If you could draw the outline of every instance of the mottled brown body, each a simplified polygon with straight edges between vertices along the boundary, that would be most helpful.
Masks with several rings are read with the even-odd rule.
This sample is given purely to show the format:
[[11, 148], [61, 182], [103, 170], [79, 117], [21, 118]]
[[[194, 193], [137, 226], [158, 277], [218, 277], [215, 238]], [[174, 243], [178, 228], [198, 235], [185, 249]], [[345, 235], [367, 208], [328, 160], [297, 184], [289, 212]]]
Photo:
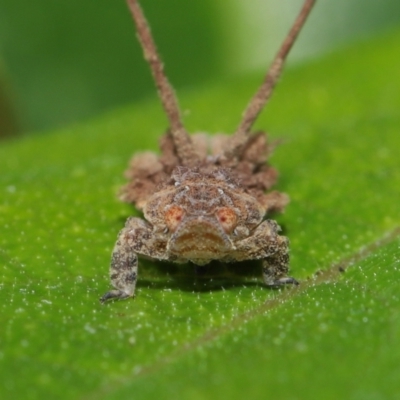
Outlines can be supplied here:
[[[276, 171], [266, 163], [270, 151], [263, 132], [250, 136], [235, 159], [225, 160], [223, 153], [218, 153], [216, 143], [229, 142], [229, 136], [218, 136], [210, 138], [212, 153], [207, 155], [207, 146], [198, 146], [199, 165], [190, 167], [183, 166], [175, 151], [166, 151], [171, 140], [169, 133], [162, 140], [163, 154], [159, 156], [148, 152], [136, 155], [132, 160], [127, 176], [132, 180], [122, 189], [121, 198], [136, 205], [143, 212], [145, 220], [137, 218], [130, 218], [121, 232], [113, 252], [111, 267], [111, 282], [116, 289], [103, 296], [103, 300], [114, 297], [123, 298], [133, 296], [138, 273], [138, 254], [155, 259], [203, 265], [215, 260], [226, 262], [261, 259], [265, 285], [274, 286], [286, 283], [297, 283], [294, 279], [287, 276], [288, 268], [288, 239], [278, 234], [280, 229], [274, 220], [263, 220], [268, 211], [281, 211], [288, 202], [287, 195], [275, 191], [264, 193], [274, 184], [277, 177]], [[202, 135], [195, 140], [206, 141], [206, 136]]]
[[287, 238], [278, 234], [280, 229], [276, 222], [265, 218], [270, 211], [282, 211], [288, 201], [287, 195], [274, 191], [268, 192], [276, 181], [278, 173], [268, 164], [267, 160], [273, 146], [268, 145], [264, 132], [250, 133], [251, 126], [269, 97], [282, 68], [284, 60], [299, 31], [312, 7], [314, 0], [306, 0], [300, 13], [261, 86], [245, 111], [242, 122], [234, 135], [217, 135], [210, 137], [204, 134], [188, 135], [181, 123], [179, 109], [172, 89], [165, 75], [146, 21], [136, 0], [127, 0], [134, 19], [146, 59], [149, 63], [166, 113], [170, 121], [170, 129], [161, 139], [159, 156], [150, 152], [139, 154], [134, 157], [127, 172], [129, 182], [122, 190], [121, 199], [134, 205], [143, 212], [144, 219], [130, 217], [119, 235], [113, 251], [110, 271], [111, 283], [115, 289], [108, 292], [101, 298], [102, 302], [112, 298], [124, 298], [134, 296], [138, 272], [138, 254], [157, 260], [165, 260], [183, 263], [190, 262], [202, 266], [213, 260], [232, 262], [257, 259], [262, 261], [263, 281], [268, 286], [278, 286], [284, 284], [297, 284], [296, 280], [288, 276], [289, 255]]

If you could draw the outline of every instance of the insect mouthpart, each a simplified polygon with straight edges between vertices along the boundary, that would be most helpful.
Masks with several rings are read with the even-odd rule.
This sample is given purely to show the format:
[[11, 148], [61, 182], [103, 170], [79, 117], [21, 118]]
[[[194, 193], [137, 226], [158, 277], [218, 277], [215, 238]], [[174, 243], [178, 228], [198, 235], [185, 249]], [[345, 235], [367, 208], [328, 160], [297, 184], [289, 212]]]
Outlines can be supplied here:
[[187, 217], [172, 236], [168, 244], [168, 249], [170, 253], [178, 255], [181, 258], [189, 260], [199, 265], [205, 264], [214, 259], [221, 258], [221, 254], [227, 253], [232, 247], [232, 243], [227, 235], [214, 217], [202, 216], [197, 216], [193, 217]]

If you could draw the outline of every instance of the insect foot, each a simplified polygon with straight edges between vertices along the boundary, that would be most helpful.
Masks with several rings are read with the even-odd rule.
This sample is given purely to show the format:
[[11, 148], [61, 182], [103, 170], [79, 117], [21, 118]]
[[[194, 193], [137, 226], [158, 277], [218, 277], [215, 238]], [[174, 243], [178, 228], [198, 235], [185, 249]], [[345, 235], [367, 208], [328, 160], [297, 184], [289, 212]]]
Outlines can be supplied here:
[[103, 303], [110, 299], [123, 299], [134, 296], [138, 273], [138, 259], [137, 254], [143, 255], [157, 259], [163, 259], [166, 243], [156, 237], [153, 233], [151, 226], [141, 219], [132, 217], [128, 219], [125, 226], [120, 232], [116, 243], [113, 249], [110, 270], [110, 277], [111, 283], [115, 289], [108, 292], [101, 297], [100, 301]]
[[280, 229], [276, 222], [265, 218], [271, 211], [282, 211], [288, 202], [288, 195], [270, 190], [277, 180], [277, 171], [269, 165], [268, 158], [274, 146], [269, 144], [265, 132], [251, 132], [252, 126], [268, 100], [279, 77], [288, 54], [316, 0], [306, 0], [297, 18], [278, 52], [261, 85], [247, 106], [237, 130], [233, 135], [216, 135], [209, 137], [204, 134], [189, 135], [183, 125], [175, 93], [166, 76], [147, 22], [137, 0], [127, 0], [145, 57], [148, 62], [165, 112], [169, 121], [169, 128], [161, 139], [160, 156], [150, 152], [134, 155], [126, 175], [130, 182], [122, 189], [121, 199], [136, 206], [143, 213], [144, 219], [130, 217], [119, 235], [112, 254], [110, 277], [113, 289], [100, 298], [102, 303], [110, 299], [123, 299], [134, 296], [138, 273], [138, 255], [152, 259], [204, 265], [214, 260], [225, 262], [234, 262], [259, 259], [262, 263], [263, 278], [266, 286], [273, 287], [288, 284], [297, 285], [298, 281], [288, 276], [289, 266], [288, 238], [278, 235]]
[[278, 287], [287, 284], [299, 285], [298, 281], [292, 277], [287, 276], [289, 269], [288, 238], [281, 236], [277, 236], [276, 246], [278, 250], [271, 255], [266, 257], [263, 261], [262, 265], [263, 277], [264, 282], [266, 286], [271, 287]]

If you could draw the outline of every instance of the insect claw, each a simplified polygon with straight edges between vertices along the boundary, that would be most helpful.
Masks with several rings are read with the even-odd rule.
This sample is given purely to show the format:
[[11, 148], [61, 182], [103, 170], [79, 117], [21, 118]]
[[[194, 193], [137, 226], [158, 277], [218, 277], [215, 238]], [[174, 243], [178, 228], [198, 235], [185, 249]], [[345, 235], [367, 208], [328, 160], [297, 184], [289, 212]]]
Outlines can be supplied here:
[[122, 300], [131, 297], [135, 297], [131, 294], [129, 294], [120, 290], [111, 290], [103, 295], [99, 300], [101, 304], [103, 304], [107, 301], [111, 299], [115, 299]]

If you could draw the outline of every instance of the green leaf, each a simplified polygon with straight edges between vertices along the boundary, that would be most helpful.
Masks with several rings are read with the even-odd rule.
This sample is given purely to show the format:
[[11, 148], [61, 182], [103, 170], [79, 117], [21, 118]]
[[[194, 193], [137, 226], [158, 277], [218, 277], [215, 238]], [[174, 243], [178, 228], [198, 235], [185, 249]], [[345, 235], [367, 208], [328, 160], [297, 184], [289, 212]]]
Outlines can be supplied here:
[[[137, 299], [100, 305], [97, 299], [109, 288], [108, 277], [109, 254], [124, 220], [135, 211], [116, 200], [115, 193], [124, 181], [122, 173], [133, 150], [156, 149], [156, 142], [166, 125], [157, 100], [116, 112], [80, 127], [48, 135], [3, 144], [0, 155], [2, 201], [0, 206], [1, 330], [0, 366], [2, 398], [88, 398], [99, 399], [176, 398], [201, 399], [205, 398], [366, 399], [395, 399], [399, 394], [400, 336], [398, 281], [400, 277], [399, 236], [400, 161], [397, 153], [400, 145], [400, 77], [398, 71], [399, 30], [385, 36], [350, 48], [285, 73], [272, 101], [256, 126], [268, 128], [272, 137], [285, 139], [271, 160], [282, 172], [278, 188], [290, 194], [292, 201], [285, 214], [276, 217], [291, 241], [291, 273], [302, 281], [299, 289], [268, 290], [260, 283], [258, 266], [251, 263], [228, 266], [211, 265], [206, 276], [196, 276], [191, 267], [141, 261]], [[234, 131], [244, 105], [260, 81], [260, 75], [184, 93], [180, 96], [189, 130]]]

